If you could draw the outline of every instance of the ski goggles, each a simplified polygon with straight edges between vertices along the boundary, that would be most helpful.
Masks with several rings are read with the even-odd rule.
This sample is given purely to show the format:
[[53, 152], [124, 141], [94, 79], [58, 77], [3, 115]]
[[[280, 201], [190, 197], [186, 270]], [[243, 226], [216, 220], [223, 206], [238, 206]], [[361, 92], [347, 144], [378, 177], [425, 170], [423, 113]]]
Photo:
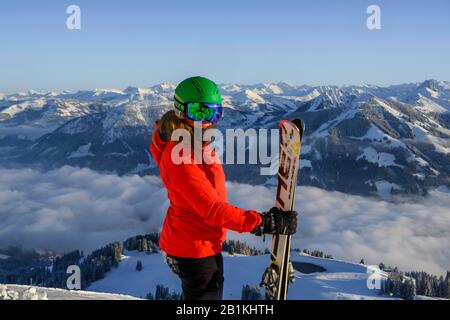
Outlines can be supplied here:
[[179, 110], [183, 112], [187, 119], [194, 121], [209, 122], [213, 124], [219, 121], [222, 116], [223, 112], [223, 108], [221, 104], [215, 104], [200, 102], [196, 102], [182, 103], [175, 98], [175, 107]]

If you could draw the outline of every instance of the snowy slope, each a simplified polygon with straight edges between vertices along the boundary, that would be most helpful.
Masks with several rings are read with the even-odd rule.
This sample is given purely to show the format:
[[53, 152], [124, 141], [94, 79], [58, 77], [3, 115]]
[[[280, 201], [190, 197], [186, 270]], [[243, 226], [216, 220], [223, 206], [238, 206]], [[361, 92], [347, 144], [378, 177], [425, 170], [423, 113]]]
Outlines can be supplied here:
[[107, 293], [103, 293], [86, 291], [79, 291], [50, 288], [37, 287], [21, 285], [4, 285], [0, 284], [0, 300], [73, 300], [137, 300], [137, 298], [131, 296]]
[[[293, 261], [311, 264], [325, 268], [325, 272], [306, 274], [296, 271], [296, 281], [290, 288], [288, 299], [312, 299], [316, 300], [327, 299], [381, 299], [378, 290], [369, 290], [366, 285], [369, 274], [367, 266], [336, 260], [331, 260], [313, 257], [302, 254], [293, 253]], [[149, 291], [154, 293], [157, 285], [162, 284], [172, 291], [180, 292], [180, 284], [178, 279], [164, 263], [161, 254], [147, 254], [134, 251], [125, 253], [125, 257], [120, 263], [118, 268], [109, 272], [106, 277], [93, 283], [87, 290], [129, 295], [139, 297], [145, 297]], [[242, 288], [246, 284], [257, 287], [268, 262], [268, 255], [254, 256], [232, 256], [224, 254], [225, 276], [224, 299], [240, 300]], [[136, 271], [136, 265], [138, 260], [142, 261], [143, 267], [141, 272]], [[374, 266], [377, 273], [382, 277], [387, 276]]]

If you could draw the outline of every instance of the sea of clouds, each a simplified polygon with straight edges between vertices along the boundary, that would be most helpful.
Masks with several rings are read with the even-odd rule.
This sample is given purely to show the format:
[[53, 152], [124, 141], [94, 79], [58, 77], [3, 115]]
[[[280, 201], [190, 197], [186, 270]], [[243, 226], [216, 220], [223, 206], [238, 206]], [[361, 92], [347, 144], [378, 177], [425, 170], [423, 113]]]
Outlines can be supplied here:
[[[63, 251], [81, 249], [87, 252], [114, 241], [122, 241], [131, 236], [160, 230], [168, 204], [166, 192], [159, 178], [151, 176], [141, 177], [135, 175], [122, 177], [111, 174], [103, 174], [87, 169], [64, 167], [47, 172], [41, 172], [30, 169], [0, 169], [0, 247], [11, 245], [20, 245], [26, 248], [36, 248]], [[340, 259], [358, 262], [364, 257], [366, 263], [377, 264], [381, 261], [404, 270], [423, 270], [440, 275], [450, 268], [450, 193], [446, 190], [432, 192], [427, 197], [413, 200], [398, 199], [394, 202], [327, 191], [311, 187], [300, 187], [297, 192], [296, 208], [300, 213], [298, 233], [294, 236], [293, 247], [319, 249]], [[275, 188], [228, 183], [229, 200], [232, 204], [248, 209], [265, 210], [274, 205]], [[264, 244], [261, 239], [248, 234], [242, 236], [231, 232], [230, 237], [244, 240], [259, 247], [271, 245], [268, 237]]]

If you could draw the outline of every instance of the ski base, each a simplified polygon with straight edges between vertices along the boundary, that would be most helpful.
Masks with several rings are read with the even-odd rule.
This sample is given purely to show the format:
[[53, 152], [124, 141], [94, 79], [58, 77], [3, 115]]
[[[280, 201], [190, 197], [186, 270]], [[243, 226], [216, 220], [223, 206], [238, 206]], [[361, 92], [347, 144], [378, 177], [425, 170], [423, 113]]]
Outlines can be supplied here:
[[[294, 210], [294, 203], [300, 152], [302, 139], [304, 131], [304, 125], [303, 121], [299, 119], [291, 121], [284, 120], [280, 122], [280, 151], [276, 207], [286, 211], [290, 211]], [[265, 288], [266, 299], [271, 300], [285, 300], [287, 297], [288, 285], [295, 280], [294, 271], [290, 258], [291, 240], [291, 236], [283, 235], [275, 235], [272, 239], [272, 243], [271, 258], [269, 266], [265, 271], [262, 278], [260, 286]]]

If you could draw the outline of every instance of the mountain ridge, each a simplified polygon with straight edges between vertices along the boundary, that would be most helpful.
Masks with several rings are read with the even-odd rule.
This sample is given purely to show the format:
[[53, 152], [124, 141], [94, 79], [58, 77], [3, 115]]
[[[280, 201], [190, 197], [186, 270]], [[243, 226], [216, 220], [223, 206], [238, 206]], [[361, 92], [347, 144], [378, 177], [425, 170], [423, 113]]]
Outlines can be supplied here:
[[[230, 128], [259, 128], [274, 129], [282, 118], [302, 117], [307, 124], [302, 161], [303, 165], [300, 183], [354, 194], [369, 195], [410, 194], [425, 195], [429, 190], [450, 184], [450, 81], [427, 80], [419, 83], [395, 85], [384, 87], [368, 85], [346, 86], [298, 86], [285, 83], [248, 85], [230, 84], [220, 85], [223, 95], [225, 115], [218, 127], [221, 131]], [[171, 108], [174, 84], [164, 83], [147, 88], [105, 89], [85, 90], [77, 92], [47, 93], [32, 92], [0, 96], [0, 151], [3, 166], [28, 166], [46, 169], [67, 165], [83, 167], [120, 174], [159, 174], [148, 151], [154, 121]], [[254, 184], [267, 184], [270, 179], [259, 174], [260, 165], [224, 165], [229, 180]], [[376, 185], [386, 187], [381, 191]]]

